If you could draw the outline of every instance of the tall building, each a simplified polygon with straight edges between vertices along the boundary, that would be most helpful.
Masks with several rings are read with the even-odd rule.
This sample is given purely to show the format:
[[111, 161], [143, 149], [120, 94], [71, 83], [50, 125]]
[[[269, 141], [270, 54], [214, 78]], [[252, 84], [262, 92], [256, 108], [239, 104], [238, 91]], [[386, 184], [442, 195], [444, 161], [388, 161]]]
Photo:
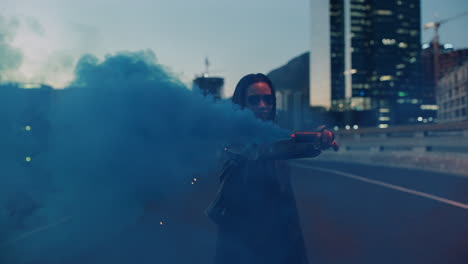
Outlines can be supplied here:
[[439, 107], [438, 114], [438, 121], [441, 122], [468, 121], [468, 61], [464, 61], [466, 62], [460, 66], [454, 68], [439, 79], [437, 89], [437, 103]]
[[[461, 49], [455, 50], [451, 44], [439, 44], [439, 56], [438, 54], [439, 67], [437, 67], [439, 71], [438, 74], [439, 78], [443, 77], [447, 73], [452, 71], [456, 67], [463, 65], [465, 61], [468, 61], [468, 49]], [[422, 52], [421, 60], [423, 68], [423, 77], [426, 86], [430, 86], [434, 91], [434, 59], [432, 43], [428, 44], [424, 44]]]
[[213, 96], [216, 100], [221, 99], [222, 91], [224, 84], [224, 78], [218, 77], [213, 77], [209, 75], [209, 70], [210, 62], [207, 56], [205, 59], [205, 72], [200, 76], [196, 77], [193, 81], [192, 87], [194, 90], [198, 90], [205, 96], [209, 95]]
[[[422, 99], [424, 104], [421, 107], [437, 113], [437, 122], [443, 122], [449, 120], [447, 111], [451, 111], [447, 107], [450, 103], [442, 102], [448, 98], [436, 92], [435, 68], [439, 69], [437, 75], [439, 78], [438, 83], [446, 74], [451, 74], [454, 69], [461, 66], [468, 61], [468, 49], [454, 50], [452, 44], [439, 44], [438, 67], [434, 67], [434, 59], [432, 43], [429, 44], [424, 44], [421, 56], [422, 70], [422, 83], [423, 97]], [[446, 83], [441, 86], [447, 90], [447, 81], [445, 80]], [[437, 97], [437, 104], [436, 101], [436, 95]]]
[[292, 59], [286, 64], [269, 72], [267, 75], [273, 83], [276, 92], [277, 124], [284, 128], [295, 130], [300, 130], [308, 128], [314, 125], [307, 122], [310, 117], [309, 108], [309, 52], [300, 55]]
[[[388, 1], [366, 0], [331, 0], [327, 1], [312, 1], [322, 3], [312, 3], [312, 24], [323, 25], [328, 22], [330, 27], [312, 27], [312, 36], [323, 36], [325, 31], [328, 42], [324, 40], [322, 45], [313, 45], [311, 51], [310, 70], [311, 104], [326, 105], [313, 98], [320, 98], [325, 93], [331, 93], [331, 103], [329, 107], [335, 111], [360, 110], [375, 110], [379, 127], [385, 127], [391, 124], [410, 123], [416, 121], [421, 104], [420, 73], [420, 0], [404, 0]], [[328, 62], [331, 66], [329, 70], [331, 80], [328, 87], [317, 75], [321, 64], [326, 66], [327, 62], [323, 63], [323, 53], [330, 49]], [[329, 16], [320, 15], [316, 16], [317, 10], [323, 10], [325, 5]], [[322, 78], [328, 78], [327, 74], [321, 73]], [[329, 47], [323, 48], [327, 43]]]
[[224, 85], [224, 78], [218, 77], [210, 77], [206, 75], [202, 75], [204, 76], [196, 77], [193, 81], [193, 88], [195, 89], [199, 89], [202, 93], [204, 96], [211, 95], [216, 99], [220, 99], [221, 97], [222, 89]]
[[330, 43], [332, 44], [330, 48], [331, 54], [331, 76], [334, 76], [331, 79], [331, 99], [333, 103], [332, 105], [336, 106], [341, 101], [345, 100], [346, 96], [345, 91], [345, 77], [343, 73], [345, 72], [345, 36], [344, 25], [345, 21], [344, 2], [343, 0], [330, 0]]

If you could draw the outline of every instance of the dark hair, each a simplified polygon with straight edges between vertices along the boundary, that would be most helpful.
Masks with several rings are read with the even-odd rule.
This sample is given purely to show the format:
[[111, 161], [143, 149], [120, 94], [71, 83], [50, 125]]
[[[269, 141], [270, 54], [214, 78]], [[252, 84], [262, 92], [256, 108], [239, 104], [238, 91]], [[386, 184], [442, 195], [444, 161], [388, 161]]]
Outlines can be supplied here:
[[261, 73], [255, 74], [249, 74], [241, 78], [236, 87], [232, 99], [232, 103], [239, 105], [243, 109], [246, 104], [246, 96], [248, 87], [253, 84], [259, 82], [264, 82], [268, 84], [271, 89], [271, 92], [273, 96], [273, 104], [272, 115], [270, 119], [272, 122], [275, 118], [276, 110], [276, 99], [275, 90], [271, 81], [267, 76]]

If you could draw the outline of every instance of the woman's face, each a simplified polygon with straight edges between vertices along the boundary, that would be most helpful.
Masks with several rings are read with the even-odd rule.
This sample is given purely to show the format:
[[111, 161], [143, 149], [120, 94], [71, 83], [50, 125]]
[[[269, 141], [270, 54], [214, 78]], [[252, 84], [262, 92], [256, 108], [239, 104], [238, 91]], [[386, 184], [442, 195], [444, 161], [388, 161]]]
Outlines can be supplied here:
[[274, 96], [272, 93], [271, 87], [265, 82], [257, 82], [250, 85], [247, 90], [245, 107], [253, 111], [256, 117], [262, 120], [271, 120], [272, 113], [273, 109]]

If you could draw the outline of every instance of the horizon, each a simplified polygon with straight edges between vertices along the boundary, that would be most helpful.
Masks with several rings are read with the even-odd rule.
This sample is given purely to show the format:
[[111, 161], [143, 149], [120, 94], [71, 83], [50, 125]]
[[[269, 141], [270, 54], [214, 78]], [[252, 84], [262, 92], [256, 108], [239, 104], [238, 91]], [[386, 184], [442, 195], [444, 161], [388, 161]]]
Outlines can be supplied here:
[[[74, 3], [70, 1], [58, 1], [50, 0], [35, 4], [25, 1], [16, 1], [6, 0], [4, 11], [0, 16], [0, 33], [6, 37], [0, 46], [20, 53], [20, 65], [8, 72], [0, 64], [0, 69], [7, 73], [6, 80], [47, 84], [57, 88], [64, 88], [73, 78], [73, 71], [77, 61], [82, 55], [90, 53], [103, 60], [107, 55], [123, 51], [153, 50], [158, 61], [190, 88], [192, 80], [204, 72], [204, 61], [207, 56], [211, 62], [210, 75], [225, 78], [223, 97], [228, 97], [232, 94], [234, 86], [241, 77], [249, 73], [258, 72], [267, 73], [284, 65], [294, 58], [310, 50], [309, 3], [304, 0], [285, 3], [278, 0], [273, 2], [262, 0], [251, 3], [246, 1], [236, 4], [206, 0], [202, 4], [165, 1], [154, 3], [147, 1], [140, 1], [136, 6], [134, 2], [126, 1], [116, 6], [109, 1], [102, 1], [92, 8], [89, 2]], [[468, 2], [460, 0], [447, 0], [445, 6], [434, 0], [421, 0], [422, 24], [433, 21], [435, 11], [442, 20], [459, 14], [458, 10], [468, 10]], [[466, 16], [442, 25], [440, 32], [441, 43], [453, 44], [455, 49], [468, 48], [468, 36], [458, 33], [468, 21]], [[429, 42], [432, 37], [432, 30], [421, 30], [422, 34], [421, 44]], [[100, 10], [105, 10], [104, 16]]]

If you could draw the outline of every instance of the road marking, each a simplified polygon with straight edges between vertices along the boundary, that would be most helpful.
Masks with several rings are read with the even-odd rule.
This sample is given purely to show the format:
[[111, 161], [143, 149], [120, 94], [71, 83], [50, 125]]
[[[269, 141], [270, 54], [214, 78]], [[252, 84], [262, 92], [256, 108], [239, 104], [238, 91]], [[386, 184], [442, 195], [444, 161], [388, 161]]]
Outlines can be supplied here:
[[353, 179], [372, 184], [377, 185], [391, 189], [426, 198], [440, 202], [457, 207], [468, 210], [468, 204], [466, 204], [441, 197], [434, 195], [403, 187], [391, 184], [376, 180], [374, 180], [364, 177], [348, 173], [336, 170], [328, 169], [296, 163], [294, 163], [294, 166], [322, 171], [339, 175]]
[[71, 221], [71, 217], [64, 217], [53, 223], [40, 227], [25, 233], [13, 239], [2, 244], [0, 244], [0, 248], [6, 247], [7, 245], [12, 244], [25, 239], [37, 233], [42, 232], [59, 225], [69, 221], [70, 219]]

